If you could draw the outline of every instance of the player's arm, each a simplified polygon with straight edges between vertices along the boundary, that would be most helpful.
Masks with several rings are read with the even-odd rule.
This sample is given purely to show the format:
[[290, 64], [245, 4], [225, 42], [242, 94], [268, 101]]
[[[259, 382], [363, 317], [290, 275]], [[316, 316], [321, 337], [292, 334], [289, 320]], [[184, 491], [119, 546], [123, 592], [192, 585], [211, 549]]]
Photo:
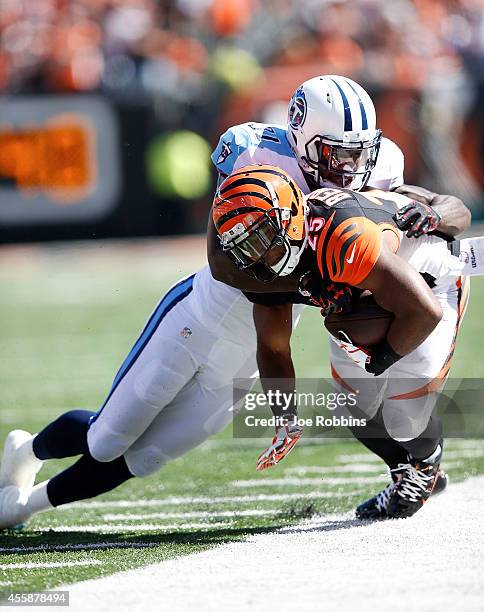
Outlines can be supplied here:
[[414, 201], [400, 209], [395, 218], [400, 229], [407, 232], [408, 237], [417, 237], [425, 233], [436, 231], [450, 237], [455, 237], [469, 228], [471, 221], [471, 213], [462, 200], [454, 196], [437, 194], [421, 187], [405, 184], [394, 190]]
[[258, 281], [239, 269], [229, 256], [223, 252], [217, 233], [210, 214], [209, 218], [207, 232], [207, 256], [211, 272], [214, 278], [219, 281], [241, 290], [249, 292], [290, 292], [298, 290], [298, 277], [295, 275], [289, 275], [284, 277], [280, 277], [269, 283], [263, 283]]
[[367, 370], [376, 375], [380, 374], [402, 357], [416, 349], [432, 332], [442, 318], [442, 310], [438, 301], [419, 273], [400, 257], [392, 252], [382, 240], [380, 255], [368, 275], [360, 284], [360, 288], [370, 290], [379, 306], [395, 314], [388, 331], [386, 339], [372, 350]]
[[280, 423], [276, 428], [276, 434], [271, 445], [258, 457], [257, 470], [259, 471], [275, 465], [280, 461], [290, 452], [301, 435], [302, 430], [295, 421], [296, 415], [296, 406], [293, 401], [287, 406], [287, 398], [293, 398], [295, 387], [295, 372], [291, 354], [290, 342], [292, 331], [292, 304], [283, 304], [271, 307], [254, 303], [253, 314], [257, 336], [257, 360], [261, 382], [265, 393], [274, 400], [277, 397], [286, 397], [283, 402], [271, 402], [271, 409], [274, 415], [280, 418]]
[[323, 236], [318, 243], [318, 265], [323, 268], [323, 262], [333, 281], [346, 283], [364, 290], [370, 290], [378, 305], [394, 314], [394, 318], [384, 341], [372, 348], [369, 362], [366, 365], [366, 369], [375, 375], [379, 375], [401, 358], [414, 350], [428, 337], [442, 317], [442, 311], [438, 301], [420, 274], [396, 253], [395, 234], [392, 230], [384, 230], [368, 218], [362, 217], [353, 217], [336, 223], [326, 247]]
[[[285, 304], [269, 306], [254, 303], [253, 310], [253, 315], [257, 337], [257, 361], [261, 382], [265, 393], [277, 390], [286, 393], [293, 393], [295, 386], [295, 372], [291, 354], [290, 342], [292, 331], [292, 304]], [[281, 406], [271, 405], [272, 412], [276, 416], [282, 416], [289, 413], [294, 415], [296, 411], [295, 406], [291, 406], [285, 411], [281, 410]]]

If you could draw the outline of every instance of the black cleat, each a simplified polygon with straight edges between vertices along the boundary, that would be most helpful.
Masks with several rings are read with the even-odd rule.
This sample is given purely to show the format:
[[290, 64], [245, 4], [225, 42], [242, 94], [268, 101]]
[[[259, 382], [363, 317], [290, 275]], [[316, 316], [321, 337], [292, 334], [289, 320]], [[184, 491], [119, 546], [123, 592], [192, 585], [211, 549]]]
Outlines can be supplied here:
[[[399, 465], [396, 471], [398, 479], [392, 491], [387, 509], [388, 518], [407, 518], [413, 516], [423, 505], [429, 498], [433, 491], [439, 475], [439, 464], [442, 454], [441, 448], [436, 456], [425, 460], [418, 460], [409, 456], [409, 463]], [[445, 489], [445, 484], [441, 490]]]
[[393, 491], [397, 483], [392, 482], [375, 496], [356, 507], [356, 517], [359, 519], [370, 519], [375, 520], [388, 518], [387, 513], [388, 505]]
[[445, 491], [449, 483], [449, 479], [447, 474], [444, 469], [439, 469], [433, 491], [431, 496], [435, 496]]
[[[357, 506], [355, 513], [357, 518], [363, 520], [381, 520], [389, 518], [387, 511], [391, 496], [399, 478], [397, 470], [394, 470], [392, 474], [394, 481], [373, 497]], [[434, 496], [444, 492], [448, 484], [448, 476], [444, 470], [440, 469], [437, 474], [437, 478], [433, 489], [432, 494]]]

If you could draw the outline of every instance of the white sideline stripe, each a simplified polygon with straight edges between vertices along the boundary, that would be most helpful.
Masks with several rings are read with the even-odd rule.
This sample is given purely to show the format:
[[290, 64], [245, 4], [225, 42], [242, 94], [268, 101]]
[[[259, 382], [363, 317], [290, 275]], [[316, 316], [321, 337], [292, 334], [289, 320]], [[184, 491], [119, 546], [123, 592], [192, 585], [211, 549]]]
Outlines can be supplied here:
[[105, 542], [103, 543], [88, 543], [66, 544], [65, 545], [57, 544], [21, 547], [0, 547], [0, 552], [5, 552], [13, 554], [16, 553], [54, 552], [85, 550], [101, 550], [115, 548], [150, 548], [159, 546], [159, 543], [155, 542]]
[[174, 531], [194, 529], [202, 529], [225, 528], [230, 526], [231, 522], [208, 522], [168, 524], [164, 525], [160, 524], [119, 525], [91, 525], [68, 525], [52, 527], [48, 528], [49, 531], [62, 532], [102, 533], [133, 532], [160, 531]]
[[260, 479], [238, 480], [230, 482], [231, 486], [238, 488], [244, 488], [266, 486], [315, 486], [328, 485], [332, 486], [347, 485], [379, 483], [388, 479], [387, 475], [383, 474], [378, 476], [347, 478], [303, 478], [293, 477], [273, 479], [262, 478]]
[[205, 504], [209, 505], [250, 503], [295, 500], [334, 498], [345, 498], [355, 494], [350, 491], [343, 493], [338, 491], [332, 492], [322, 492], [316, 491], [307, 493], [265, 494], [235, 496], [213, 497], [192, 497], [188, 496], [176, 497], [168, 497], [164, 499], [146, 500], [123, 500], [103, 501], [77, 502], [57, 507], [55, 512], [76, 509], [128, 508], [171, 506], [197, 504]]
[[272, 510], [252, 509], [254, 510], [208, 511], [199, 511], [174, 513], [169, 513], [159, 512], [143, 514], [105, 514], [102, 518], [107, 521], [114, 521], [118, 520], [122, 521], [135, 520], [160, 519], [195, 518], [205, 518], [214, 517], [221, 518], [226, 517], [236, 519], [240, 517], [265, 516], [275, 516], [285, 513], [277, 510]]
[[34, 562], [20, 563], [0, 564], [0, 570], [25, 569], [44, 569], [53, 568], [70, 567], [83, 566], [102, 565], [101, 560], [91, 559], [87, 559], [89, 560], [49, 562]]
[[[413, 518], [401, 521], [357, 522], [350, 513], [323, 515], [302, 523], [294, 529], [251, 536], [244, 540], [221, 545], [208, 550], [95, 580], [90, 580], [66, 587], [70, 592], [70, 612], [83, 612], [90, 609], [106, 612], [119, 608], [119, 601], [129, 612], [144, 612], [153, 608], [153, 602], [167, 601], [171, 612], [227, 610], [234, 612], [265, 612], [274, 608], [274, 598], [281, 588], [270, 578], [261, 577], [261, 568], [282, 568], [290, 566], [291, 583], [298, 588], [284, 588], [284, 609], [310, 612], [321, 608], [318, 602], [323, 602], [324, 610], [344, 612], [357, 609], [384, 612], [391, 606], [395, 612], [449, 610], [477, 610], [482, 608], [482, 551], [484, 547], [482, 524], [482, 508], [484, 504], [484, 476], [451, 486], [445, 494], [429, 501]], [[422, 579], [422, 568], [434, 562], [429, 580]], [[404, 590], [394, 582], [404, 572]]]

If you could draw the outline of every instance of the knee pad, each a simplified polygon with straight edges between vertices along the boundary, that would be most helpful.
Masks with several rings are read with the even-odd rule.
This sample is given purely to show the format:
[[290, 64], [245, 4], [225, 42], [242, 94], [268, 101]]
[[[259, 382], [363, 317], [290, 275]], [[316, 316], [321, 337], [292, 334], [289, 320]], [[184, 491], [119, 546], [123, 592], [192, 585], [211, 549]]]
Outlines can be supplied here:
[[87, 440], [89, 452], [92, 457], [96, 460], [103, 463], [114, 461], [123, 455], [134, 441], [128, 440], [123, 436], [116, 432], [112, 431], [104, 424], [98, 421], [88, 430]]
[[135, 450], [129, 449], [124, 455], [125, 460], [130, 472], [137, 477], [146, 477], [156, 472], [169, 462], [170, 458], [162, 453], [160, 449], [154, 446], [150, 446]]

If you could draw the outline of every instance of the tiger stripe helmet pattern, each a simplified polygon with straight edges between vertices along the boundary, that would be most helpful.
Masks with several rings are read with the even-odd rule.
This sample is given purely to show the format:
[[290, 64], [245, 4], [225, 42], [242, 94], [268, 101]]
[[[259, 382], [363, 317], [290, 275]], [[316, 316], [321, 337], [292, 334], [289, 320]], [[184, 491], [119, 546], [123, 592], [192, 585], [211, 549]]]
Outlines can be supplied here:
[[277, 277], [289, 274], [296, 266], [305, 243], [305, 221], [307, 208], [301, 191], [294, 181], [281, 169], [267, 165], [255, 165], [242, 168], [233, 173], [224, 180], [217, 189], [212, 208], [212, 217], [224, 251], [230, 255], [238, 267], [265, 283]]

